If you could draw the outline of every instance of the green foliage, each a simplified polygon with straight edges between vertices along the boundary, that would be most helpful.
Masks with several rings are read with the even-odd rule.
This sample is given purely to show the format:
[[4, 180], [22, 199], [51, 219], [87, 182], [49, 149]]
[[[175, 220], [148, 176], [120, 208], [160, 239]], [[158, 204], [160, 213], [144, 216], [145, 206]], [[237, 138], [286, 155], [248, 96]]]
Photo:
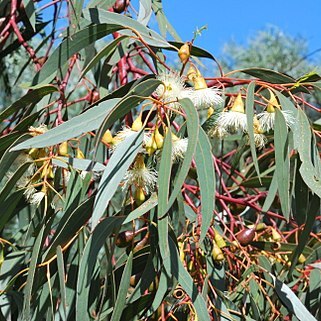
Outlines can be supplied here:
[[[51, 1], [55, 13], [49, 22], [40, 22], [39, 13], [47, 9], [32, 1], [23, 1], [24, 6], [14, 7], [17, 2], [7, 0], [0, 4], [1, 17], [9, 16], [0, 29], [7, 28], [8, 36], [0, 38], [0, 44], [9, 55], [27, 54], [24, 71], [13, 80], [20, 84], [25, 81], [21, 75], [27, 73], [26, 93], [20, 94], [1, 111], [0, 164], [0, 320], [113, 320], [312, 320], [321, 319], [321, 284], [320, 201], [321, 197], [320, 120], [312, 124], [309, 109], [319, 110], [308, 98], [320, 89], [320, 76], [311, 68], [301, 73], [295, 66], [299, 53], [295, 44], [275, 31], [271, 34], [262, 33], [249, 49], [241, 51], [242, 69], [224, 74], [226, 63], [219, 75], [206, 82], [198, 68], [204, 58], [217, 62], [211, 53], [194, 45], [194, 38], [184, 44], [167, 20], [160, 1], [141, 0], [136, 11], [125, 1]], [[267, 49], [256, 46], [264, 44], [277, 50], [260, 63], [251, 57], [253, 49], [262, 53]], [[168, 51], [177, 52], [182, 63], [174, 71], [165, 58]], [[155, 14], [161, 35], [147, 26]], [[34, 50], [41, 24], [46, 24], [38, 50]], [[279, 53], [283, 65], [270, 65], [267, 61], [273, 61]], [[9, 70], [3, 53], [1, 63], [5, 68], [4, 79]], [[65, 27], [63, 39], [56, 38], [61, 25]], [[175, 42], [166, 41], [167, 32], [174, 37]], [[67, 11], [68, 22], [59, 19]]]

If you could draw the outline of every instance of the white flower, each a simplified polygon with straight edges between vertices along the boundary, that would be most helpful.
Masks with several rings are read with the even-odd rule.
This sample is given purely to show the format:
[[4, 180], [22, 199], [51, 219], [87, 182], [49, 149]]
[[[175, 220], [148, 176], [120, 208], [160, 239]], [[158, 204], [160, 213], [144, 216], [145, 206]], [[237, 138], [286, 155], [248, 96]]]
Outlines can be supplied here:
[[186, 97], [191, 99], [195, 107], [198, 109], [213, 107], [215, 105], [219, 104], [224, 101], [220, 95], [222, 91], [216, 88], [212, 87], [210, 88], [198, 89], [196, 90], [192, 89], [188, 89], [184, 90], [183, 95]]
[[31, 200], [33, 196], [37, 191], [32, 185], [28, 185], [25, 190], [24, 193], [23, 193], [27, 201], [30, 202], [30, 200]]
[[[255, 146], [259, 149], [263, 149], [267, 142], [267, 140], [266, 136], [262, 133], [254, 133], [254, 140]], [[247, 142], [248, 146], [250, 144], [249, 137], [248, 135], [247, 137]]]
[[178, 138], [179, 137], [173, 135], [172, 146], [172, 160], [173, 162], [177, 162], [184, 158], [188, 145], [188, 138], [182, 138], [184, 139]]
[[41, 202], [45, 196], [46, 195], [43, 191], [39, 191], [41, 192], [38, 192], [32, 195], [29, 200], [29, 203], [33, 205], [39, 206]]
[[39, 125], [41, 126], [35, 127], [31, 126], [29, 127], [29, 131], [32, 136], [35, 136], [40, 135], [48, 131], [47, 125], [43, 124]]
[[[267, 132], [274, 129], [275, 119], [275, 112], [271, 112], [265, 111], [263, 112], [258, 114], [257, 116], [259, 120], [261, 126], [263, 130]], [[295, 121], [292, 113], [291, 112], [291, 111], [280, 110], [282, 113], [285, 119], [286, 125], [289, 127], [294, 124]]]
[[226, 129], [218, 125], [217, 125], [213, 127], [208, 131], [208, 135], [211, 137], [216, 137], [222, 139], [228, 135], [228, 133]]
[[179, 75], [172, 72], [164, 72], [166, 73], [159, 74], [156, 78], [163, 82], [163, 84], [159, 85], [155, 91], [155, 94], [167, 104], [171, 107], [176, 109], [179, 108], [179, 104], [174, 101], [181, 98], [183, 98], [184, 85], [184, 81], [182, 79]]
[[155, 169], [150, 166], [146, 166], [144, 162], [144, 156], [140, 154], [137, 157], [135, 162], [132, 168], [128, 170], [124, 178], [124, 182], [123, 189], [125, 189], [132, 185], [133, 185], [137, 188], [140, 188], [147, 194], [151, 193], [154, 189], [157, 182], [157, 173]]
[[254, 133], [254, 141], [257, 148], [260, 149], [264, 148], [265, 144], [267, 143], [267, 139], [265, 135], [261, 133]]
[[[129, 127], [124, 127], [123, 129], [116, 134], [113, 138], [113, 142], [111, 145], [111, 150], [113, 150], [114, 151], [117, 147], [119, 143], [138, 132], [136, 131], [135, 131]], [[150, 139], [150, 133], [146, 132], [144, 132], [143, 140], [143, 144], [146, 145], [146, 144]], [[141, 149], [141, 153], [142, 152], [145, 150]]]
[[245, 132], [247, 128], [247, 118], [245, 113], [238, 112], [236, 111], [231, 110], [229, 111], [223, 112], [221, 113], [216, 121], [216, 126], [221, 127], [221, 131], [225, 130], [229, 132], [233, 133], [239, 130]]

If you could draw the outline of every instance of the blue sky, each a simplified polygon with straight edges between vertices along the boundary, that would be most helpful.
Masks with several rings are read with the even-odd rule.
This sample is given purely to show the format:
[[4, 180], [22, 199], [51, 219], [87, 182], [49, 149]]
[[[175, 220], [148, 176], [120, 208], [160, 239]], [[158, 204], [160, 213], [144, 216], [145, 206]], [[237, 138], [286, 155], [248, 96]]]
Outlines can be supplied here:
[[321, 48], [321, 0], [267, 0], [263, 1], [255, 0], [227, 0], [223, 1], [211, 0], [163, 0], [164, 12], [183, 40], [190, 40], [193, 36], [193, 30], [207, 24], [208, 29], [203, 32], [201, 37], [197, 38], [195, 45], [206, 49], [215, 55], [220, 55], [223, 44], [232, 39], [241, 44], [246, 44], [248, 38], [254, 35], [256, 31], [264, 28], [269, 25], [277, 26], [285, 33], [294, 36], [302, 36], [308, 40], [310, 52], [315, 50]]

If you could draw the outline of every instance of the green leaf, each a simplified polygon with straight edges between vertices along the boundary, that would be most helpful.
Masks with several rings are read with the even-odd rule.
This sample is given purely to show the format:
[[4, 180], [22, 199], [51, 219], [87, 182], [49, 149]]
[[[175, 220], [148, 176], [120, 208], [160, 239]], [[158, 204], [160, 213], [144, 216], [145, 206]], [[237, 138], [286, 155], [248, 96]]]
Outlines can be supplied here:
[[14, 189], [16, 185], [19, 180], [23, 175], [31, 164], [30, 162], [25, 162], [27, 163], [22, 164], [12, 175], [10, 178], [3, 187], [0, 192], [0, 205]]
[[269, 188], [271, 184], [272, 180], [272, 176], [266, 176], [264, 177], [252, 177], [241, 182], [241, 186], [253, 188], [263, 188], [261, 187]]
[[182, 41], [178, 34], [169, 21], [164, 13], [162, 2], [162, 0], [152, 0], [152, 8], [157, 20], [160, 32], [163, 37], [166, 38], [167, 31], [176, 41]]
[[0, 231], [4, 228], [13, 215], [17, 214], [17, 206], [23, 196], [23, 194], [24, 190], [18, 190], [9, 195], [6, 199], [2, 201], [1, 206], [1, 211], [2, 213], [0, 217]]
[[65, 282], [66, 284], [66, 278], [64, 265], [64, 261], [63, 254], [61, 246], [58, 246], [56, 250], [57, 258], [57, 263], [59, 280], [60, 290], [60, 296], [61, 302], [63, 309], [63, 316], [62, 314], [63, 321], [66, 320], [66, 313], [67, 315], [66, 309], [67, 305], [66, 294], [66, 287]]
[[109, 9], [115, 2], [114, 0], [90, 0], [87, 5], [87, 8], [99, 7], [104, 6], [105, 10]]
[[195, 160], [197, 171], [198, 181], [200, 188], [201, 202], [202, 206], [201, 210], [202, 216], [202, 224], [201, 229], [200, 242], [203, 241], [210, 226], [212, 221], [215, 201], [215, 197], [216, 185], [214, 168], [213, 163], [213, 156], [211, 150], [211, 145], [207, 136], [202, 128], [200, 126], [199, 133], [199, 137], [196, 148], [195, 156]]
[[166, 271], [169, 273], [169, 263], [167, 259], [169, 255], [168, 240], [168, 217], [166, 213], [168, 204], [169, 191], [170, 179], [172, 163], [172, 134], [169, 129], [164, 140], [160, 164], [158, 175], [158, 199], [157, 218], [158, 216], [157, 224], [159, 243], [160, 254], [164, 262]]
[[294, 268], [300, 255], [309, 241], [310, 235], [311, 232], [315, 223], [315, 219], [317, 215], [320, 211], [320, 199], [315, 193], [311, 198], [310, 206], [307, 214], [307, 218], [304, 227], [303, 231], [299, 234], [298, 245], [294, 252], [292, 254], [290, 258], [291, 266], [289, 274], [290, 272], [291, 274]]
[[259, 166], [257, 158], [256, 147], [254, 137], [253, 119], [254, 115], [254, 99], [255, 81], [254, 81], [249, 84], [247, 91], [246, 102], [247, 129], [249, 138], [251, 153], [253, 160], [255, 169], [258, 175], [258, 178], [261, 183], [261, 180]]
[[99, 172], [104, 171], [106, 167], [102, 164], [101, 163], [92, 161], [88, 159], [80, 159], [69, 157], [64, 157], [60, 156], [52, 159], [52, 163], [57, 166], [67, 169], [68, 169], [70, 165], [72, 168], [84, 171], [88, 171]]
[[120, 30], [119, 26], [111, 23], [111, 20], [109, 23], [89, 26], [71, 36], [68, 36], [55, 50], [50, 56], [39, 72], [35, 76], [32, 83], [34, 85], [46, 83], [50, 82], [56, 73], [60, 71], [69, 58], [97, 40], [103, 37], [112, 33]]
[[200, 126], [199, 125], [199, 119], [198, 114], [194, 106], [190, 100], [185, 98], [180, 100], [179, 101], [182, 107], [186, 114], [186, 120], [188, 136], [188, 145], [187, 150], [185, 154], [183, 162], [179, 171], [176, 179], [174, 183], [174, 187], [171, 194], [168, 202], [167, 209], [165, 212], [171, 207], [180, 191], [183, 184], [190, 168], [190, 166], [196, 147], [198, 141], [199, 131]]
[[51, 258], [56, 252], [56, 248], [59, 246], [64, 247], [76, 234], [83, 225], [87, 222], [90, 217], [94, 199], [93, 197], [88, 199], [83, 203], [76, 208], [69, 216], [66, 215], [62, 216], [53, 238], [49, 246], [43, 256], [45, 261]]
[[[159, 47], [169, 47], [169, 43], [162, 37], [154, 31], [146, 27], [137, 21], [123, 15], [103, 10], [101, 9], [91, 8], [89, 9], [84, 9], [83, 14], [85, 18], [93, 23], [98, 24], [106, 23], [116, 25], [119, 29], [128, 29], [126, 30], [122, 30], [118, 33], [125, 35], [137, 38], [137, 33], [141, 36], [146, 43], [152, 46]], [[137, 31], [136, 33], [132, 31], [131, 30]]]
[[117, 297], [114, 308], [113, 313], [111, 317], [111, 321], [119, 321], [121, 317], [124, 307], [125, 307], [126, 299], [127, 294], [130, 283], [130, 279], [132, 270], [133, 256], [133, 252], [131, 252], [128, 257], [126, 265], [124, 270], [122, 276], [120, 284], [118, 291]]
[[111, 99], [101, 103], [82, 114], [73, 118], [70, 120], [65, 122], [59, 126], [52, 129], [39, 136], [36, 136], [18, 145], [10, 150], [13, 151], [25, 149], [34, 147], [35, 148], [40, 148], [55, 145], [93, 130], [97, 129], [100, 125], [108, 113], [121, 99]]
[[94, 56], [91, 60], [85, 67], [82, 72], [80, 78], [81, 78], [98, 63], [102, 58], [106, 56], [110, 56], [116, 49], [119, 43], [123, 40], [129, 37], [127, 36], [120, 36], [109, 43]]
[[151, 0], [139, 0], [139, 12], [138, 14], [137, 21], [141, 23], [142, 25], [147, 26], [148, 23], [150, 19], [152, 12], [152, 5]]
[[44, 97], [49, 94], [51, 94], [58, 91], [58, 90], [55, 86], [51, 85], [44, 85], [33, 90], [29, 90], [27, 94], [26, 94], [0, 113], [0, 122], [12, 115], [14, 113], [20, 111], [24, 111], [27, 106], [31, 104], [35, 104], [41, 100]]
[[80, 25], [81, 14], [84, 2], [84, 0], [72, 0], [68, 2], [69, 7], [68, 5], [70, 20], [70, 25], [69, 32], [70, 30], [70, 35], [74, 35], [74, 32], [79, 30], [81, 26]]
[[89, 238], [86, 244], [80, 263], [77, 282], [76, 310], [76, 320], [89, 320], [88, 302], [91, 283], [93, 272], [97, 261], [97, 257], [106, 240], [116, 228], [117, 228], [122, 224], [123, 218], [117, 217], [109, 217], [99, 222], [98, 224]]
[[289, 83], [295, 83], [295, 79], [289, 76], [279, 72], [274, 71], [274, 70], [263, 68], [247, 68], [245, 69], [241, 69], [240, 72], [242, 72], [257, 78], [261, 80], [276, 84]]
[[181, 261], [175, 244], [173, 240], [169, 237], [169, 243], [171, 262], [171, 271], [173, 276], [177, 279], [179, 283], [189, 296], [190, 297], [197, 314], [199, 320], [206, 321], [210, 321], [210, 318], [207, 309], [206, 303], [203, 297], [199, 292], [190, 275], [186, 270]]
[[147, 200], [137, 208], [134, 210], [129, 214], [128, 215], [124, 221], [123, 224], [126, 224], [138, 218], [146, 213], [155, 207], [158, 203], [158, 198], [156, 193], [152, 193], [152, 194], [148, 200]]
[[275, 169], [278, 185], [278, 189], [281, 205], [282, 212], [284, 217], [288, 220], [289, 218], [290, 203], [289, 196], [289, 162], [287, 138], [288, 134], [287, 127], [284, 117], [281, 111], [276, 108], [275, 111], [276, 114], [275, 117], [274, 140], [275, 144], [275, 151], [276, 171]]
[[133, 83], [133, 87], [126, 96], [122, 99], [115, 98], [101, 102], [100, 104], [88, 110], [82, 114], [71, 119], [41, 135], [32, 138], [25, 142], [14, 147], [12, 151], [30, 148], [33, 147], [38, 148], [55, 145], [98, 128], [103, 124], [97, 136], [97, 143], [100, 139], [105, 130], [114, 124], [114, 122], [129, 112], [130, 109], [135, 107], [143, 100], [153, 92], [161, 82], [157, 80], [145, 78]]
[[292, 313], [301, 321], [317, 321], [306, 308], [298, 298], [288, 286], [279, 280], [273, 275], [270, 272], [270, 276], [272, 277], [275, 289], [277, 294], [283, 303], [291, 313]]
[[27, 280], [24, 291], [24, 297], [22, 315], [22, 320], [27, 321], [29, 321], [31, 316], [31, 308], [32, 296], [32, 292], [35, 276], [37, 265], [40, 255], [42, 247], [45, 228], [46, 226], [44, 223], [38, 234], [32, 249], [31, 261], [29, 266]]
[[116, 191], [127, 170], [134, 160], [136, 156], [141, 148], [142, 143], [143, 139], [143, 131], [138, 132], [134, 132], [120, 143], [117, 146], [109, 161], [108, 162], [99, 184], [97, 194], [95, 198], [94, 209], [92, 216], [92, 224], [94, 228], [97, 225], [99, 220], [104, 214], [106, 207]]
[[[14, 162], [21, 153], [20, 151], [18, 152], [11, 152], [8, 150], [6, 150], [2, 157], [0, 161], [0, 181], [2, 181], [2, 180], [7, 173], [11, 166], [12, 164], [13, 166]], [[19, 136], [11, 145], [10, 143], [11, 147], [12, 147], [18, 144], [19, 143], [24, 141], [29, 138], [29, 135], [21, 135], [23, 136]], [[24, 155], [22, 156], [23, 162], [25, 162]]]

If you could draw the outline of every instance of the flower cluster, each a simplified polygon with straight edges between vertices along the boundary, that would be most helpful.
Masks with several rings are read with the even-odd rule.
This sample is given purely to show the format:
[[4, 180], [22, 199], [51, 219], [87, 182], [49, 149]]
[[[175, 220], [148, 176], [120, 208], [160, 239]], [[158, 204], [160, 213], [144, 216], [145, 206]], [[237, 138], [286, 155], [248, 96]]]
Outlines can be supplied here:
[[217, 88], [213, 87], [209, 88], [205, 80], [199, 71], [195, 66], [191, 66], [185, 79], [193, 83], [193, 87], [188, 88], [185, 86], [184, 77], [180, 77], [178, 74], [171, 72], [166, 72], [159, 75], [156, 77], [163, 83], [155, 90], [155, 95], [168, 107], [175, 110], [179, 109], [180, 106], [178, 100], [184, 98], [189, 98], [197, 109], [206, 109], [222, 103], [221, 91]]
[[[249, 143], [247, 118], [244, 107], [244, 103], [240, 92], [230, 105], [230, 108], [226, 108], [219, 114], [213, 127], [209, 131], [209, 135], [223, 138], [229, 134], [242, 133], [246, 133], [248, 143]], [[263, 112], [254, 115], [253, 122], [254, 141], [257, 148], [262, 149], [268, 141], [265, 134], [274, 129], [275, 117], [275, 108], [279, 109], [283, 115], [288, 128], [293, 124], [294, 120], [293, 116], [291, 112], [282, 110], [278, 103], [276, 98], [271, 90], [269, 90], [270, 94], [270, 98], [266, 108]]]
[[[28, 168], [16, 183], [17, 189], [24, 189], [24, 196], [27, 202], [34, 206], [38, 207], [44, 199], [48, 200], [48, 195], [52, 192], [60, 198], [61, 197], [54, 187], [54, 181], [56, 169], [52, 162], [54, 155], [52, 148], [32, 148], [27, 151], [19, 154], [11, 166], [11, 171], [16, 171], [21, 166], [27, 163], [30, 164]], [[48, 131], [47, 126], [45, 125], [41, 125], [37, 127], [29, 126], [29, 133], [33, 136], [38, 136]], [[71, 156], [68, 152], [68, 142], [62, 142], [56, 150], [57, 156]], [[67, 183], [70, 176], [70, 172], [68, 168], [62, 168], [62, 176], [63, 184]], [[74, 150], [74, 158], [84, 158], [84, 155], [79, 146], [72, 147]], [[9, 180], [14, 174], [13, 172], [9, 172], [8, 176]], [[82, 171], [81, 175], [86, 172]]]

